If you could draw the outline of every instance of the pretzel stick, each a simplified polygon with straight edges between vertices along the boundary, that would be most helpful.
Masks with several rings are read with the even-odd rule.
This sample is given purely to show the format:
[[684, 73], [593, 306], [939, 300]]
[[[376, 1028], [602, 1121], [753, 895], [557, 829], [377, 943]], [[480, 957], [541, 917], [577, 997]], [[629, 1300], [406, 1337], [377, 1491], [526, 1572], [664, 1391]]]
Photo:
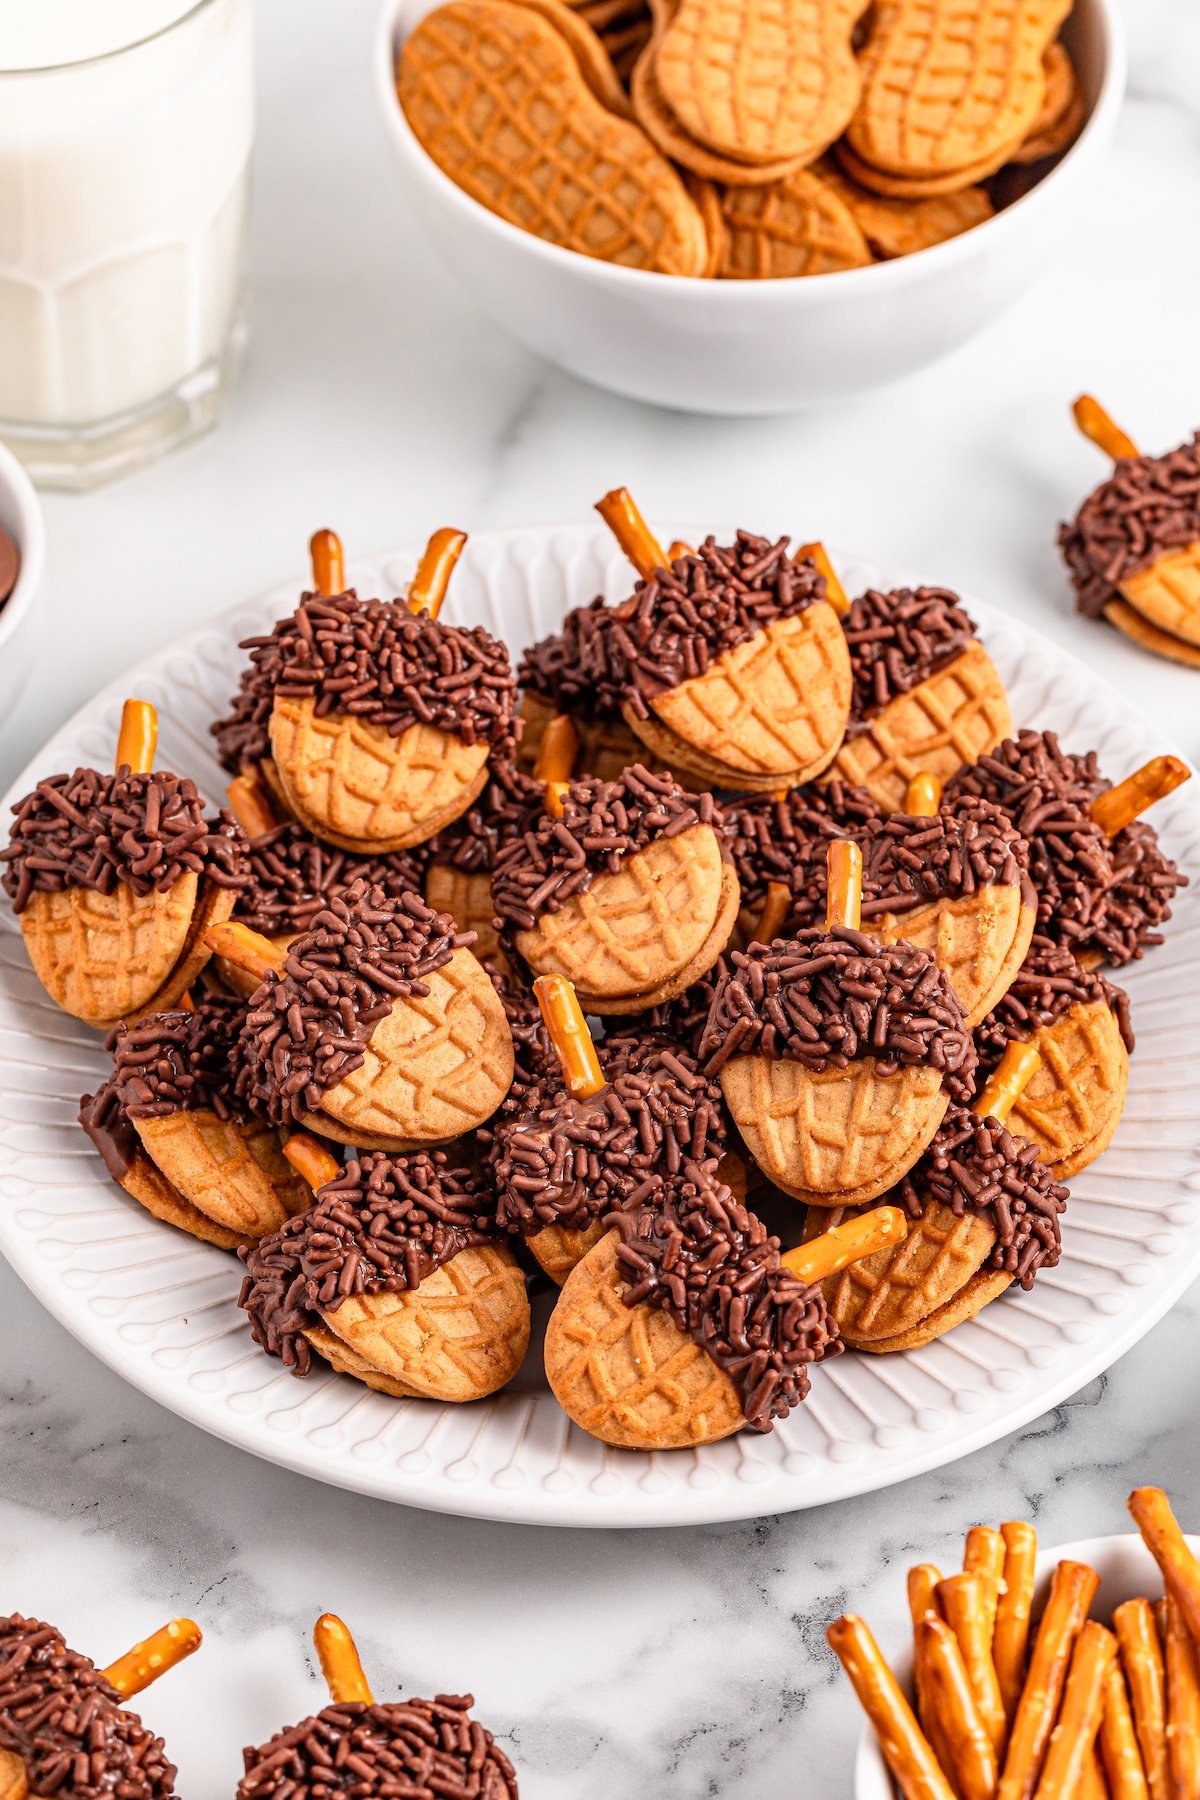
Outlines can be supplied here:
[[1040, 1065], [1040, 1054], [1034, 1045], [1014, 1040], [1008, 1044], [999, 1063], [981, 1093], [976, 1096], [971, 1109], [982, 1118], [990, 1116], [1003, 1124], [1023, 1091]]
[[988, 1644], [992, 1647], [998, 1603], [1004, 1580], [1005, 1542], [1001, 1532], [997, 1528], [986, 1526], [973, 1526], [966, 1533], [963, 1567], [965, 1572], [980, 1574], [986, 1582], [987, 1626]]
[[992, 1657], [992, 1610], [989, 1604], [989, 1582], [983, 1574], [965, 1571], [946, 1578], [938, 1585], [937, 1596], [942, 1615], [957, 1639], [981, 1722], [988, 1735], [997, 1760], [1003, 1755], [1007, 1733], [1007, 1719]]
[[628, 490], [624, 487], [611, 490], [595, 506], [614, 535], [619, 545], [642, 578], [649, 581], [658, 569], [666, 567], [666, 560], [660, 545], [650, 530]]
[[313, 1642], [334, 1704], [372, 1704], [372, 1696], [353, 1637], [344, 1622], [335, 1615], [325, 1613], [317, 1620], [313, 1633]]
[[933, 773], [921, 772], [914, 776], [907, 785], [903, 810], [906, 815], [917, 817], [935, 817], [939, 810], [943, 791], [941, 779]]
[[926, 1617], [939, 1617], [936, 1587], [942, 1578], [939, 1570], [933, 1564], [919, 1564], [909, 1568], [907, 1580], [907, 1593], [913, 1628], [913, 1676], [918, 1718], [943, 1770], [952, 1769], [953, 1758], [945, 1737], [941, 1719], [933, 1702], [927, 1675], [927, 1656], [916, 1640], [916, 1626]]
[[1128, 1507], [1147, 1547], [1158, 1564], [1168, 1591], [1178, 1602], [1194, 1639], [1200, 1640], [1200, 1564], [1188, 1545], [1164, 1491], [1153, 1486], [1134, 1489], [1129, 1498]]
[[795, 561], [810, 560], [825, 580], [825, 597], [840, 617], [844, 618], [850, 609], [850, 601], [821, 541], [815, 541], [800, 547], [795, 554]]
[[230, 783], [227, 790], [228, 804], [249, 839], [254, 839], [273, 829], [278, 822], [273, 808], [260, 780], [253, 773], [236, 776]]
[[1101, 1757], [1112, 1800], [1149, 1800], [1149, 1791], [1135, 1728], [1125, 1677], [1119, 1656], [1111, 1665], [1105, 1677], [1103, 1710], [1099, 1738]]
[[269, 974], [281, 970], [287, 955], [287, 949], [235, 920], [211, 925], [203, 934], [205, 942], [214, 953], [261, 981]]
[[567, 1090], [574, 1099], [583, 1099], [599, 1093], [606, 1084], [591, 1035], [572, 983], [562, 975], [544, 975], [535, 980], [533, 990], [560, 1066]]
[[158, 730], [156, 709], [151, 703], [135, 699], [127, 699], [124, 703], [115, 756], [115, 771], [126, 768], [132, 773], [148, 773], [153, 769], [157, 745]]
[[327, 598], [345, 592], [344, 556], [341, 540], [331, 529], [320, 529], [312, 535], [309, 546], [313, 579], [317, 592]]
[[1109, 838], [1115, 837], [1145, 811], [1191, 778], [1191, 771], [1181, 759], [1171, 755], [1162, 755], [1152, 758], [1114, 787], [1099, 795], [1091, 803], [1089, 809], [1091, 816]]
[[543, 806], [547, 815], [554, 818], [561, 818], [565, 810], [565, 799], [570, 783], [565, 781], [548, 781], [545, 785], [543, 796]]
[[1103, 1766], [1097, 1753], [1094, 1749], [1091, 1756], [1085, 1760], [1082, 1776], [1079, 1787], [1080, 1800], [1111, 1800], [1110, 1791]]
[[200, 1627], [191, 1619], [177, 1618], [162, 1626], [147, 1639], [136, 1644], [101, 1672], [104, 1678], [117, 1692], [123, 1700], [132, 1698], [199, 1648], [203, 1639]]
[[678, 560], [689, 557], [695, 554], [691, 546], [681, 540], [673, 540], [667, 551], [667, 562], [672, 565]]
[[908, 1234], [909, 1222], [902, 1209], [889, 1206], [879, 1206], [846, 1220], [807, 1242], [785, 1252], [780, 1259], [781, 1265], [810, 1286], [879, 1251], [891, 1248], [904, 1241]]
[[183, 993], [176, 1004], [175, 1010], [179, 1010], [189, 1012], [195, 1012], [195, 1004], [189, 989]]
[[1058, 1722], [1054, 1727], [1041, 1777], [1036, 1790], [1036, 1800], [1076, 1800], [1086, 1767], [1090, 1766], [1103, 1711], [1105, 1680], [1117, 1652], [1117, 1642], [1111, 1631], [1094, 1620], [1086, 1621], [1076, 1640]]
[[857, 843], [848, 839], [836, 839], [830, 843], [827, 854], [827, 930], [843, 927], [858, 931], [861, 924], [863, 862], [861, 849]]
[[1167, 1744], [1171, 1800], [1195, 1800], [1200, 1794], [1200, 1676], [1195, 1643], [1190, 1633], [1183, 1607], [1169, 1588], [1166, 1599], [1165, 1654], [1167, 1700]]
[[283, 1154], [291, 1166], [314, 1191], [338, 1179], [342, 1172], [342, 1167], [332, 1153], [312, 1135], [302, 1130], [289, 1135], [283, 1144]]
[[954, 1631], [942, 1621], [929, 1615], [915, 1627], [915, 1638], [925, 1662], [925, 1675], [932, 1705], [938, 1716], [952, 1763], [949, 1773], [960, 1800], [992, 1800], [996, 1792], [997, 1764], [995, 1751], [977, 1706], [967, 1671]]
[[425, 611], [431, 619], [437, 619], [453, 573], [467, 541], [467, 534], [454, 528], [441, 528], [432, 534], [409, 584], [406, 597], [407, 610], [415, 615]]
[[1153, 1607], [1147, 1599], [1136, 1598], [1119, 1605], [1113, 1613], [1113, 1625], [1119, 1642], [1144, 1767], [1151, 1800], [1171, 1800], [1166, 1744], [1165, 1670], [1161, 1641]]
[[786, 883], [771, 881], [767, 885], [764, 902], [751, 940], [768, 945], [779, 935], [791, 909], [791, 892]]
[[827, 1640], [852, 1683], [860, 1703], [878, 1737], [883, 1756], [905, 1800], [957, 1800], [952, 1789], [866, 1623], [859, 1616], [847, 1615], [833, 1622], [827, 1630]]
[[1031, 1800], [1057, 1713], [1074, 1645], [1099, 1585], [1099, 1576], [1089, 1566], [1064, 1560], [1056, 1566], [1048, 1600], [1034, 1644], [1028, 1675], [1014, 1716], [1005, 1763], [998, 1792], [1000, 1800]]
[[556, 714], [547, 725], [539, 746], [534, 768], [534, 778], [543, 785], [543, 802], [546, 812], [553, 817], [562, 817], [563, 800], [579, 748], [578, 730], [567, 714]]
[[1009, 1723], [1014, 1717], [1024, 1683], [1038, 1535], [1033, 1527], [1025, 1522], [1004, 1522], [1000, 1529], [1005, 1548], [1002, 1588], [998, 1600], [993, 1642], [993, 1656]]
[[1093, 396], [1084, 394], [1074, 402], [1072, 410], [1076, 425], [1083, 434], [1114, 461], [1139, 456], [1139, 451], [1134, 443]]

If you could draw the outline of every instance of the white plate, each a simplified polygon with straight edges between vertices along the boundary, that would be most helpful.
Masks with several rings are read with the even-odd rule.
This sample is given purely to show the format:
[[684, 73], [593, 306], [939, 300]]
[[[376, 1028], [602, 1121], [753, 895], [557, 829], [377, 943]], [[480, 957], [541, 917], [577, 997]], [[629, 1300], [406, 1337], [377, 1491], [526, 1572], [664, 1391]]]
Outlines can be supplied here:
[[[1129, 974], [1138, 1039], [1127, 1108], [1113, 1148], [1074, 1184], [1061, 1265], [920, 1353], [882, 1358], [846, 1356], [814, 1372], [811, 1400], [771, 1435], [746, 1434], [698, 1452], [646, 1455], [608, 1450], [570, 1427], [546, 1388], [536, 1352], [507, 1392], [470, 1408], [394, 1401], [334, 1375], [299, 1381], [253, 1346], [237, 1304], [238, 1266], [228, 1257], [154, 1220], [112, 1185], [76, 1122], [78, 1097], [101, 1079], [107, 1061], [95, 1037], [53, 1008], [31, 974], [11, 912], [0, 911], [0, 1249], [46, 1307], [106, 1363], [177, 1414], [263, 1457], [335, 1484], [424, 1508], [521, 1522], [594, 1527], [694, 1524], [808, 1507], [879, 1488], [948, 1462], [1017, 1429], [1101, 1373], [1160, 1318], [1200, 1271], [1200, 1123], [1192, 1078], [1200, 1043], [1200, 887], [1183, 893], [1165, 945]], [[226, 706], [244, 659], [236, 640], [266, 628], [295, 603], [295, 583], [240, 607], [148, 659], [104, 690], [52, 739], [14, 785], [6, 806], [43, 774], [82, 763], [107, 767], [125, 694], [151, 699], [162, 715], [161, 762], [194, 775], [211, 799], [225, 787], [206, 727]], [[629, 569], [598, 525], [483, 532], [472, 538], [453, 585], [453, 617], [486, 625], [517, 647], [555, 627], [566, 608], [603, 589], [612, 600], [628, 589]], [[1106, 770], [1119, 776], [1165, 746], [1119, 696], [1063, 652], [982, 603], [968, 600], [1009, 689], [1017, 722], [1059, 729], [1069, 747], [1099, 747]], [[1185, 789], [1155, 811], [1171, 851], [1191, 872], [1200, 869], [1200, 811]], [[395, 594], [414, 569], [414, 549], [355, 563], [350, 573], [360, 592]], [[905, 577], [850, 556], [836, 558], [850, 591], [900, 584]]]

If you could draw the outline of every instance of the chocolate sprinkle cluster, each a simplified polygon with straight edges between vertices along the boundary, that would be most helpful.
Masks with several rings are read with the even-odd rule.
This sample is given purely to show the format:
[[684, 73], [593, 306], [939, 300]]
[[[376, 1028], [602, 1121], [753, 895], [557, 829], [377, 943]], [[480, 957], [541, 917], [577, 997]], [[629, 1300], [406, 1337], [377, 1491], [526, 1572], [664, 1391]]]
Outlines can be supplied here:
[[513, 754], [516, 687], [506, 647], [481, 628], [447, 625], [422, 612], [413, 616], [402, 602], [364, 601], [351, 592], [329, 597], [306, 593], [294, 613], [278, 621], [269, 635], [246, 639], [239, 647], [250, 651], [250, 667], [244, 672], [229, 715], [212, 726], [222, 764], [235, 772], [269, 756], [269, 722], [276, 695], [314, 699], [317, 716], [336, 713], [356, 716], [397, 736], [416, 723], [426, 723], [471, 745], [481, 740], [508, 757]]
[[492, 897], [501, 923], [517, 930], [532, 929], [540, 913], [557, 910], [572, 896], [588, 888], [598, 875], [618, 873], [622, 863], [660, 837], [671, 838], [701, 823], [722, 833], [725, 819], [710, 793], [689, 794], [668, 774], [652, 774], [644, 765], [634, 764], [615, 782], [589, 778], [573, 781], [566, 790], [561, 818], [544, 813], [500, 849], [493, 868]]
[[838, 1354], [843, 1346], [818, 1286], [808, 1286], [781, 1266], [779, 1240], [716, 1178], [714, 1162], [687, 1165], [679, 1176], [642, 1189], [604, 1219], [619, 1235], [618, 1266], [628, 1285], [621, 1298], [629, 1308], [643, 1303], [663, 1309], [732, 1380], [749, 1426], [763, 1433], [805, 1399], [809, 1388], [807, 1364]]
[[727, 1133], [719, 1088], [699, 1074], [693, 1057], [665, 1040], [624, 1034], [605, 1039], [597, 1048], [607, 1086], [590, 1098], [572, 1099], [558, 1075], [548, 1076], [496, 1123], [489, 1161], [499, 1198], [497, 1219], [508, 1230], [529, 1235], [553, 1224], [577, 1231], [662, 1176], [675, 1177], [686, 1164], [721, 1155]]
[[602, 596], [567, 613], [561, 631], [547, 636], [522, 653], [517, 672], [518, 684], [552, 704], [556, 712], [568, 712], [587, 719], [618, 715], [623, 689], [610, 659], [610, 626], [614, 615]]
[[301, 1377], [310, 1373], [313, 1352], [303, 1333], [350, 1298], [409, 1291], [466, 1247], [496, 1239], [495, 1198], [481, 1177], [470, 1170], [451, 1166], [444, 1150], [399, 1156], [367, 1154], [346, 1164], [339, 1178], [319, 1189], [313, 1206], [264, 1239], [239, 1251], [247, 1267], [238, 1302], [248, 1315], [254, 1341]]
[[722, 954], [710, 969], [674, 1000], [658, 1004], [636, 1015], [627, 1016], [622, 1023], [627, 1034], [645, 1033], [665, 1037], [686, 1050], [693, 1059], [699, 1060], [699, 1048], [704, 1036], [710, 1011], [719, 985], [729, 972], [729, 962]]
[[22, 1761], [31, 1795], [69, 1795], [71, 1800], [168, 1800], [174, 1793], [176, 1770], [167, 1758], [162, 1740], [150, 1733], [135, 1714], [122, 1707], [119, 1696], [89, 1659], [69, 1648], [56, 1628], [16, 1614], [0, 1619], [0, 1747]]
[[1134, 1041], [1128, 994], [1095, 970], [1086, 969], [1068, 950], [1042, 934], [1037, 934], [1011, 987], [974, 1031], [981, 1075], [988, 1075], [998, 1065], [1009, 1042], [1028, 1040], [1037, 1028], [1051, 1025], [1077, 1004], [1106, 1003], [1113, 1011], [1126, 1048], [1132, 1052]]
[[295, 1726], [277, 1733], [264, 1745], [244, 1750], [245, 1772], [237, 1790], [237, 1800], [332, 1800], [340, 1794], [350, 1800], [518, 1800], [517, 1778], [510, 1761], [495, 1743], [492, 1734], [469, 1716], [474, 1697], [441, 1695], [432, 1700], [415, 1699], [387, 1704], [333, 1703]]
[[489, 781], [474, 804], [459, 818], [422, 846], [429, 862], [445, 863], [466, 874], [490, 872], [501, 847], [535, 825], [543, 810], [543, 788], [511, 763], [492, 758], [489, 762]]
[[217, 992], [205, 992], [192, 1010], [178, 1009], [153, 1013], [134, 1024], [118, 1023], [105, 1042], [113, 1057], [116, 1088], [123, 1110], [129, 1119], [162, 1117], [181, 1111], [211, 1110], [224, 1120], [242, 1115], [243, 1109], [234, 1094], [240, 1032], [248, 1008], [241, 998]]
[[958, 595], [944, 588], [923, 586], [915, 590], [904, 588], [885, 593], [871, 589], [855, 600], [843, 621], [852, 666], [853, 694], [848, 737], [865, 730], [867, 721], [898, 696], [904, 694], [955, 659], [975, 637], [976, 625], [959, 603]]
[[718, 986], [699, 1053], [705, 1073], [715, 1076], [734, 1055], [755, 1055], [798, 1062], [816, 1074], [866, 1056], [874, 1059], [879, 1076], [895, 1075], [902, 1066], [933, 1066], [954, 1099], [966, 1101], [974, 1091], [975, 1051], [961, 1003], [929, 952], [902, 942], [887, 946], [853, 929], [815, 927], [767, 946], [755, 944], [731, 957], [732, 967]]
[[705, 673], [720, 654], [748, 641], [777, 620], [796, 616], [825, 596], [825, 581], [810, 561], [795, 562], [789, 554], [787, 537], [774, 542], [739, 530], [735, 544], [720, 548], [710, 536], [696, 553], [677, 559], [671, 568], [657, 570], [650, 581], [638, 580], [631, 598], [614, 609], [607, 630], [611, 666], [631, 711], [639, 718], [650, 717], [649, 701]]
[[323, 843], [295, 821], [285, 821], [249, 841], [249, 879], [237, 902], [236, 919], [268, 937], [291, 936], [308, 930], [317, 914], [358, 880], [380, 886], [389, 897], [398, 898], [403, 892], [423, 890], [427, 846], [364, 857]]
[[1070, 570], [1080, 612], [1098, 618], [1120, 582], [1147, 567], [1159, 557], [1200, 540], [1200, 437], [1198, 433], [1190, 442], [1165, 455], [1122, 458], [1115, 466], [1113, 474], [1087, 497], [1073, 523], [1060, 526], [1059, 543]]
[[119, 1184], [129, 1171], [140, 1148], [140, 1140], [123, 1107], [114, 1074], [110, 1074], [94, 1094], [81, 1096], [78, 1121], [100, 1156], [110, 1177]]
[[335, 898], [314, 919], [309, 930], [290, 946], [281, 973], [269, 976], [252, 995], [241, 1035], [237, 1091], [239, 1098], [278, 1124], [295, 1123], [320, 1106], [323, 1095], [362, 1064], [369, 1036], [398, 1000], [430, 992], [423, 978], [447, 963], [455, 949], [474, 943], [474, 933], [458, 933], [449, 915], [434, 912], [412, 891], [391, 900], [382, 888], [357, 881], [343, 897]]
[[111, 895], [120, 881], [139, 897], [168, 890], [188, 871], [225, 888], [239, 888], [245, 883], [246, 836], [230, 812], [222, 811], [215, 821], [206, 821], [199, 793], [192, 779], [164, 772], [107, 774], [81, 767], [72, 773], [47, 777], [13, 809], [15, 816], [8, 847], [0, 853], [0, 863], [7, 865], [0, 881], [19, 915], [33, 893], [84, 889]]
[[1139, 958], [1144, 948], [1163, 941], [1157, 928], [1169, 915], [1174, 894], [1187, 880], [1160, 848], [1152, 825], [1137, 820], [1111, 843], [1090, 815], [1090, 801], [1112, 785], [1100, 773], [1095, 752], [1077, 756], [1062, 750], [1055, 733], [1024, 730], [956, 774], [948, 785], [948, 796], [978, 795], [1001, 807], [1030, 845], [1030, 873], [1039, 896], [1039, 929], [1079, 955], [1095, 950], [1117, 965]]
[[532, 992], [515, 979], [503, 958], [484, 958], [483, 965], [502, 1004], [513, 1041], [515, 1075], [507, 1100], [518, 1103], [546, 1077], [559, 1071], [559, 1064], [537, 1000]]
[[799, 858], [823, 862], [829, 841], [850, 836], [860, 841], [873, 835], [887, 815], [866, 788], [850, 786], [836, 778], [823, 786], [794, 787], [782, 796], [754, 795], [738, 796], [724, 805], [727, 844], [737, 871], [743, 907], [761, 908], [770, 880], [790, 885]]
[[1056, 1266], [1061, 1252], [1059, 1215], [1064, 1211], [1070, 1190], [1056, 1181], [1034, 1145], [1015, 1135], [993, 1117], [981, 1118], [964, 1106], [952, 1106], [919, 1163], [886, 1198], [905, 1209], [911, 1218], [920, 1219], [925, 1204], [932, 1198], [960, 1217], [969, 1212], [983, 1217], [995, 1229], [997, 1242], [983, 1267], [1007, 1272], [1027, 1290], [1039, 1268]]

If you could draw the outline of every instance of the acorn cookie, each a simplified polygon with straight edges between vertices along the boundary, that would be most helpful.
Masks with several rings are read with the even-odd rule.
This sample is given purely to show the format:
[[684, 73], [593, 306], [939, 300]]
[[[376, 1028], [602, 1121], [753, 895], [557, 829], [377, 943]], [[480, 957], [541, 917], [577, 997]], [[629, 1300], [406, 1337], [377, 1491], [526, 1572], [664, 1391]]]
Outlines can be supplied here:
[[886, 945], [858, 930], [862, 855], [846, 840], [831, 846], [827, 924], [733, 954], [729, 971], [718, 984], [699, 1054], [704, 1073], [718, 1076], [732, 1117], [757, 1164], [780, 1189], [815, 1206], [858, 1204], [874, 1198], [899, 1181], [929, 1144], [951, 1101], [971, 1098], [976, 1055], [961, 1002], [930, 952], [901, 941]]
[[17, 913], [30, 962], [49, 995], [63, 1010], [99, 1029], [177, 1004], [212, 955], [203, 935], [207, 927], [228, 918], [245, 878], [245, 839], [230, 813], [206, 820], [199, 792], [192, 780], [152, 769], [157, 739], [157, 715], [150, 704], [132, 699], [125, 704], [114, 775], [83, 768], [44, 779], [17, 805], [1, 881]]
[[842, 1349], [818, 1282], [849, 1255], [865, 1255], [905, 1235], [905, 1221], [887, 1207], [781, 1259], [778, 1239], [721, 1184], [712, 1163], [686, 1166], [678, 1176], [647, 1184], [607, 1218], [611, 1229], [568, 1275], [546, 1330], [545, 1357], [549, 1385], [568, 1416], [588, 1434], [619, 1448], [658, 1450], [699, 1447], [748, 1427], [765, 1432], [807, 1397], [809, 1365]]
[[721, 547], [711, 537], [696, 551], [677, 557], [670, 565], [625, 490], [614, 490], [598, 506], [641, 576], [631, 597], [614, 609], [607, 652], [622, 689], [622, 713], [632, 730], [669, 769], [705, 785], [769, 792], [810, 780], [832, 763], [845, 732], [851, 700], [851, 664], [837, 614], [826, 595], [825, 577], [808, 558], [790, 556], [786, 538], [775, 542], [741, 531], [733, 545]]
[[505, 647], [481, 628], [446, 625], [437, 615], [465, 537], [461, 532], [439, 531], [430, 541], [404, 601], [360, 600], [353, 591], [340, 592], [341, 554], [325, 555], [322, 592], [305, 595], [295, 613], [277, 623], [269, 636], [246, 641], [251, 657], [230, 716], [213, 726], [222, 759], [236, 774], [258, 766], [293, 816], [319, 838], [359, 854], [395, 851], [419, 844], [463, 814], [485, 786], [490, 756], [512, 758], [515, 684]]
[[532, 774], [544, 731], [555, 715], [569, 715], [578, 735], [578, 751], [572, 774], [615, 781], [633, 762], [655, 767], [647, 749], [625, 721], [621, 712], [622, 687], [610, 664], [607, 647], [613, 611], [601, 597], [567, 612], [561, 630], [540, 640], [521, 654], [516, 677], [522, 693], [519, 711], [523, 729], [518, 751], [519, 767]]
[[118, 1025], [106, 1045], [113, 1055], [113, 1073], [97, 1092], [82, 1099], [79, 1120], [100, 1153], [113, 1180], [154, 1215], [222, 1248], [232, 1249], [272, 1231], [310, 1203], [309, 1192], [284, 1159], [278, 1131], [262, 1117], [255, 1117], [237, 1091], [240, 1033], [247, 1012], [244, 1000], [215, 992], [203, 994], [195, 1006], [147, 1015], [135, 1024]]
[[369, 1795], [392, 1795], [397, 1800], [519, 1800], [516, 1773], [490, 1733], [471, 1716], [472, 1695], [441, 1695], [432, 1700], [414, 1698], [388, 1703], [375, 1702], [351, 1634], [340, 1618], [326, 1613], [317, 1622], [312, 1637], [332, 1702], [259, 1746], [244, 1749], [244, 1769], [235, 1800], [298, 1800], [299, 1795], [321, 1795], [330, 1800], [362, 1800]]
[[845, 740], [834, 761], [832, 770], [848, 784], [864, 786], [885, 810], [900, 810], [910, 779], [924, 772], [946, 782], [962, 765], [973, 762], [1012, 732], [1011, 712], [1000, 676], [976, 636], [976, 627], [954, 593], [942, 588], [925, 587], [885, 592], [870, 590], [854, 601], [843, 622], [853, 674], [853, 700]]
[[738, 880], [722, 844], [722, 816], [711, 795], [686, 793], [673, 779], [634, 764], [618, 781], [583, 780], [570, 783], [559, 797], [560, 813], [542, 815], [535, 827], [499, 850], [491, 886], [497, 917], [516, 952], [536, 974], [561, 974], [572, 982], [586, 1011], [602, 1015], [635, 1012], [676, 996], [710, 968], [725, 945], [738, 913]]
[[1048, 937], [1036, 935], [1014, 983], [974, 1033], [982, 1077], [992, 1073], [1010, 1042], [1028, 1043], [1038, 1052], [1040, 1063], [1014, 1102], [1010, 1116], [1014, 1129], [1035, 1146], [1058, 1180], [1067, 1180], [1097, 1158], [1110, 1144], [1124, 1107], [1134, 1038], [1127, 994]]
[[561, 1065], [503, 1109], [492, 1128], [488, 1162], [498, 1198], [497, 1220], [505, 1228], [524, 1237], [537, 1262], [559, 1283], [604, 1234], [603, 1216], [660, 1175], [675, 1175], [684, 1164], [722, 1156], [727, 1135], [720, 1090], [699, 1074], [694, 1059], [680, 1047], [654, 1035], [617, 1035], [594, 1046], [570, 983], [553, 976], [540, 978], [536, 989]]
[[379, 1392], [459, 1403], [482, 1398], [505, 1385], [518, 1370], [529, 1344], [530, 1314], [523, 1276], [496, 1222], [494, 1194], [481, 1176], [470, 1169], [452, 1167], [444, 1150], [396, 1157], [366, 1154], [342, 1167], [314, 1141], [300, 1134], [287, 1144], [289, 1159], [306, 1173], [316, 1192], [312, 1205], [271, 1236], [241, 1252], [247, 1267], [239, 1301], [249, 1318], [255, 1342], [301, 1377], [310, 1373], [314, 1351], [340, 1373], [350, 1374]]
[[803, 861], [823, 871], [828, 841], [849, 837], [861, 843], [876, 832], [887, 813], [865, 788], [851, 787], [837, 778], [821, 784], [798, 787], [767, 795], [738, 795], [724, 802], [725, 840], [738, 876], [741, 900], [738, 925], [747, 943], [753, 934], [765, 941], [758, 929], [770, 885], [790, 893], [798, 862]]
[[1037, 1053], [1028, 1045], [1013, 1044], [972, 1110], [957, 1104], [949, 1110], [926, 1153], [887, 1199], [910, 1219], [909, 1235], [900, 1245], [855, 1263], [824, 1283], [830, 1313], [848, 1346], [877, 1353], [916, 1349], [972, 1317], [1014, 1282], [1028, 1290], [1040, 1268], [1056, 1266], [1061, 1254], [1060, 1221], [1069, 1193], [1038, 1155], [1037, 1147], [1007, 1129], [1008, 1110], [1037, 1065]]
[[124, 1703], [200, 1646], [200, 1629], [190, 1620], [176, 1619], [103, 1670], [67, 1645], [61, 1633], [51, 1625], [15, 1614], [0, 1619], [0, 1792], [6, 1800], [25, 1800], [25, 1795], [53, 1795], [72, 1800], [101, 1795], [121, 1796], [121, 1800], [174, 1800], [176, 1770], [167, 1757], [164, 1745]]
[[286, 952], [234, 922], [213, 931], [214, 949], [259, 978], [240, 1037], [239, 1092], [276, 1124], [305, 1126], [337, 1142], [397, 1152], [448, 1142], [482, 1123], [503, 1101], [513, 1078], [513, 1050], [504, 1011], [489, 978], [448, 915], [435, 913], [413, 892], [394, 900], [360, 882], [328, 906]]

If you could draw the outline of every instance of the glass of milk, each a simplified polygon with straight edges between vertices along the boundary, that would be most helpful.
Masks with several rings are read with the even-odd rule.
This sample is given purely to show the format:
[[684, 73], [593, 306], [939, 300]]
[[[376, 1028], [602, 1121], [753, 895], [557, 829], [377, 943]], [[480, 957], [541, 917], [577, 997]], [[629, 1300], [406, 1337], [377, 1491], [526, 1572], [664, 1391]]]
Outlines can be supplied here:
[[23, 0], [0, 4], [0, 434], [43, 485], [87, 489], [207, 430], [216, 422], [244, 340], [249, 179], [254, 117], [252, 0]]

